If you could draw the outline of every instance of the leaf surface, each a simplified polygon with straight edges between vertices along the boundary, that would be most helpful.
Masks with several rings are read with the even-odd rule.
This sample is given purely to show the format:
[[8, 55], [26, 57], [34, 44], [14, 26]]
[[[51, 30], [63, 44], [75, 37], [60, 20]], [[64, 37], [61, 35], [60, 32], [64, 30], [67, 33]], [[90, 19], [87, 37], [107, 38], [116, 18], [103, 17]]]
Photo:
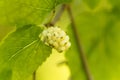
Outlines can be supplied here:
[[48, 19], [46, 19], [53, 9], [55, 9], [56, 6], [63, 3], [69, 2], [72, 0], [0, 0], [0, 25], [3, 26], [11, 26], [9, 25], [15, 26], [16, 24], [20, 26], [23, 26], [25, 24], [39, 24], [43, 23], [43, 22]]
[[3, 71], [3, 70], [8, 69], [12, 70], [12, 72], [13, 80], [24, 80], [24, 79], [32, 74], [46, 59], [51, 53], [51, 48], [47, 46], [42, 42], [40, 41], [39, 37], [38, 37], [41, 31], [42, 31], [41, 28], [34, 25], [25, 25], [24, 27], [20, 28], [19, 28], [15, 31], [7, 36], [7, 38], [3, 40], [3, 41], [0, 46], [0, 63], [1, 67], [0, 65], [1, 70], [0, 73], [4, 72]]

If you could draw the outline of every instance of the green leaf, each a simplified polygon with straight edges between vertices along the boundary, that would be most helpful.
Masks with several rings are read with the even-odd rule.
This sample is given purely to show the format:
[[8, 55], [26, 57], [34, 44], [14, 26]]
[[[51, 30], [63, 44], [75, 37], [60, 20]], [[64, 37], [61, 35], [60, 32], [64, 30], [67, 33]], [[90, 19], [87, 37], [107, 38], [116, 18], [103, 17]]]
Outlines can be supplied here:
[[34, 25], [25, 25], [24, 27], [20, 28], [19, 28], [14, 32], [8, 35], [6, 39], [4, 40], [3, 41], [1, 45], [0, 46], [0, 66], [1, 64], [0, 68], [0, 70], [1, 68], [0, 73], [4, 71], [4, 69], [7, 69], [8, 68], [12, 70], [12, 76], [13, 80], [25, 80], [25, 78], [31, 75], [46, 59], [50, 54], [51, 52], [51, 48], [47, 46], [42, 42], [40, 41], [39, 37], [38, 37], [41, 31], [43, 30], [39, 29], [41, 28]]
[[3, 80], [11, 80], [12, 78], [12, 71], [10, 69], [7, 69], [3, 70], [0, 74], [0, 79]]
[[0, 25], [5, 26], [16, 25], [16, 24], [20, 25], [29, 24], [41, 24], [45, 19], [46, 21], [46, 17], [48, 17], [48, 13], [49, 15], [51, 11], [58, 5], [66, 2], [70, 2], [72, 0], [33, 0], [35, 1], [31, 0], [0, 0]]

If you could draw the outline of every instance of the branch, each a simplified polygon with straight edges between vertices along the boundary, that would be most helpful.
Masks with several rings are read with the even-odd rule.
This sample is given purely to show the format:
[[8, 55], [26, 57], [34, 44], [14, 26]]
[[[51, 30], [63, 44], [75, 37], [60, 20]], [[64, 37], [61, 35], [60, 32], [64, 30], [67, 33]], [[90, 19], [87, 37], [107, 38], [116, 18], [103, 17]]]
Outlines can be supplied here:
[[[56, 16], [52, 19], [54, 20], [52, 20], [46, 24], [44, 25], [47, 27], [54, 26], [55, 25], [57, 21], [59, 21], [60, 18], [65, 9], [65, 4], [62, 4], [60, 9], [57, 13]], [[53, 10], [53, 16], [55, 14], [55, 10]]]
[[77, 44], [79, 51], [80, 58], [82, 62], [84, 70], [85, 70], [85, 75], [86, 73], [87, 80], [93, 80], [92, 77], [91, 73], [89, 69], [87, 61], [84, 50], [83, 50], [79, 36], [79, 35], [77, 31], [74, 19], [71, 9], [69, 5], [66, 5], [66, 8], [68, 12], [70, 20], [71, 20], [72, 30], [73, 28], [75, 39], [76, 37]]
[[65, 4], [63, 4], [60, 9], [57, 13], [55, 17], [51, 23], [53, 25], [55, 25], [56, 22], [59, 21], [60, 18], [65, 9]]
[[36, 70], [33, 74], [33, 80], [36, 80]]

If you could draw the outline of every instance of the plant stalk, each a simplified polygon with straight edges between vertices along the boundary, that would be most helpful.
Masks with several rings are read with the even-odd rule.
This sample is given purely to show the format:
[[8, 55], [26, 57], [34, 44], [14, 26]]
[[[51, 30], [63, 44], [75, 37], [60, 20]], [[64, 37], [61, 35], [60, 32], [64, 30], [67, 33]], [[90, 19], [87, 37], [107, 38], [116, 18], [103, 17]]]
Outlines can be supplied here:
[[33, 76], [33, 80], [36, 80], [36, 71], [34, 71]]
[[90, 70], [88, 65], [86, 56], [81, 44], [81, 42], [78, 31], [77, 30], [75, 22], [71, 8], [69, 5], [66, 5], [66, 8], [69, 15], [69, 17], [71, 21], [72, 29], [73, 29], [75, 38], [76, 38], [77, 44], [79, 51], [80, 58], [82, 62], [83, 67], [87, 78], [87, 80], [93, 80]]
[[[60, 18], [65, 9], [65, 4], [62, 4], [60, 9], [57, 13], [54, 18], [53, 17], [52, 15], [53, 20], [52, 18], [47, 24], [45, 24], [46, 27], [50, 27], [55, 25], [57, 21], [59, 21]], [[55, 14], [55, 10], [54, 9], [53, 14]]]

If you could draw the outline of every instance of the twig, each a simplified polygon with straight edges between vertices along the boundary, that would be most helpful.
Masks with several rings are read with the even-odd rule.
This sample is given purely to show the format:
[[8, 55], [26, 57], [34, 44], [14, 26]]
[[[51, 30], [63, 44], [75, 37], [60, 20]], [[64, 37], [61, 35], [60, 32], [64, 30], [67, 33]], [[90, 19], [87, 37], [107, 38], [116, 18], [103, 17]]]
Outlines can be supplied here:
[[65, 4], [63, 4], [60, 9], [57, 13], [55, 17], [51, 23], [53, 25], [58, 21], [59, 21], [60, 18], [62, 14], [65, 9]]
[[33, 80], [36, 80], [36, 70], [33, 74]]
[[[54, 26], [57, 21], [59, 21], [60, 18], [65, 9], [65, 4], [62, 4], [60, 9], [57, 13], [55, 17], [52, 19], [54, 20], [52, 20], [46, 24], [45, 25], [45, 26], [50, 27], [50, 26]], [[55, 10], [54, 9], [53, 14], [55, 14]]]
[[71, 9], [69, 5], [66, 5], [66, 8], [68, 12], [70, 20], [71, 20], [72, 30], [73, 28], [75, 39], [76, 37], [77, 44], [79, 51], [80, 58], [82, 62], [84, 70], [85, 70], [85, 75], [86, 73], [87, 80], [93, 80], [91, 73], [89, 69], [89, 68], [85, 54], [84, 50], [83, 50], [79, 36], [78, 32], [77, 31], [74, 19]]

